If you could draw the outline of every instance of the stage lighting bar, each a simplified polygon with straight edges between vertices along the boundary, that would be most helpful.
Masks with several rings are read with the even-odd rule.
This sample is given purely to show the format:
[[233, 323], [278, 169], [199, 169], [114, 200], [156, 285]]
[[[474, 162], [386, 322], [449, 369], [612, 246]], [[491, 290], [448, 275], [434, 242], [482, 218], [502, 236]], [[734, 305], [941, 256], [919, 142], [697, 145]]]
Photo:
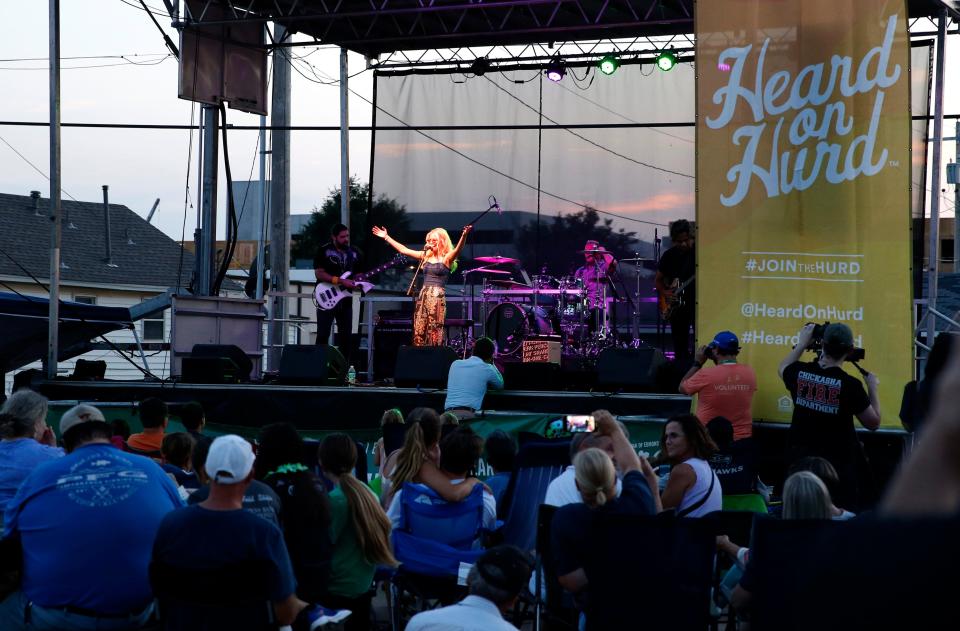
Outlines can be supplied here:
[[608, 76], [614, 74], [620, 65], [619, 59], [615, 55], [609, 54], [601, 58], [597, 65], [600, 72]]
[[672, 70], [675, 65], [679, 62], [676, 54], [669, 50], [663, 50], [655, 57], [655, 63], [660, 70], [665, 72]]
[[555, 82], [560, 82], [564, 77], [566, 73], [565, 66], [559, 58], [554, 58], [547, 66], [545, 72], [546, 75], [549, 80]]

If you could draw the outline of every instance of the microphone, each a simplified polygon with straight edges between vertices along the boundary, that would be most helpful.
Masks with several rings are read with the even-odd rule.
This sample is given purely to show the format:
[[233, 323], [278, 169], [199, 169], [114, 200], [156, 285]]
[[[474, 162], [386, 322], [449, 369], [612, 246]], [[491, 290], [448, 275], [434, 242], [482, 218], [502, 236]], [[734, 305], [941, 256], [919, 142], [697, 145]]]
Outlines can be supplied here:
[[489, 207], [488, 210], [492, 209], [496, 209], [498, 215], [502, 215], [502, 209], [493, 195], [488, 196]]

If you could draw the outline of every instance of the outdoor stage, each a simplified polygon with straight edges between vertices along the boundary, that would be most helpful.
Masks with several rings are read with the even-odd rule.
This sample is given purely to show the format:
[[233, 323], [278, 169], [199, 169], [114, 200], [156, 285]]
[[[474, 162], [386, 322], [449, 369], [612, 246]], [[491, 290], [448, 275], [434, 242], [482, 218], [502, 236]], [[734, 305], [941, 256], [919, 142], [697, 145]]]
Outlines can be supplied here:
[[[343, 387], [242, 384], [210, 385], [176, 383], [103, 381], [99, 382], [53, 381], [34, 381], [33, 386], [52, 401], [74, 401], [122, 403], [139, 401], [147, 397], [158, 397], [171, 404], [195, 401], [203, 404], [209, 424], [255, 428], [278, 421], [291, 421], [302, 431], [360, 430], [378, 428], [383, 411], [396, 406], [405, 412], [419, 406], [443, 410], [446, 390], [365, 386]], [[619, 416], [637, 416], [660, 420], [690, 410], [690, 397], [676, 394], [516, 391], [489, 392], [484, 402], [487, 409], [516, 414], [581, 414], [604, 408]]]

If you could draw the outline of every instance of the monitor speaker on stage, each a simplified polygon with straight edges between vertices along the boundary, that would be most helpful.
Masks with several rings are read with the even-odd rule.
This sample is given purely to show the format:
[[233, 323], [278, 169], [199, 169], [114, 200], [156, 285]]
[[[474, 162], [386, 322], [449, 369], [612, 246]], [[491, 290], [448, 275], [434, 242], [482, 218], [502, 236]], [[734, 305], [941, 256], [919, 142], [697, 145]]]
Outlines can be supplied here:
[[227, 357], [219, 356], [189, 356], [182, 359], [181, 372], [181, 379], [183, 383], [206, 384], [232, 384], [239, 383], [241, 371], [233, 360]]
[[346, 381], [347, 366], [345, 358], [337, 348], [330, 345], [285, 345], [282, 350], [279, 372], [279, 381], [286, 384], [297, 385], [344, 385]]
[[446, 388], [448, 374], [450, 366], [457, 358], [456, 351], [447, 346], [427, 347], [401, 346], [398, 350], [394, 376], [395, 385], [399, 387], [415, 387]]
[[[249, 356], [238, 346], [229, 344], [196, 344], [191, 348], [190, 358], [222, 358], [229, 359], [235, 366], [234, 370], [236, 381], [248, 382], [253, 368], [253, 363]], [[207, 383], [218, 383], [223, 381], [208, 381]], [[188, 381], [185, 377], [183, 381]]]
[[659, 388], [662, 369], [666, 363], [663, 353], [657, 348], [607, 348], [599, 354], [596, 365], [597, 375], [596, 385], [598, 390], [618, 390], [648, 392], [655, 392]]

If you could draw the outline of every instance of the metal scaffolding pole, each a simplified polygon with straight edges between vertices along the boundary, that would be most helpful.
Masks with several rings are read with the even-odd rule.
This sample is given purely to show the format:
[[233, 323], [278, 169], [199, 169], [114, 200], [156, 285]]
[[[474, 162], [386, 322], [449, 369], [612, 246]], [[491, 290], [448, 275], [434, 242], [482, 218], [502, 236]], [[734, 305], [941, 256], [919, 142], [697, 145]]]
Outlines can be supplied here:
[[199, 296], [212, 296], [216, 269], [216, 233], [217, 211], [218, 161], [218, 134], [219, 130], [218, 111], [214, 106], [204, 105], [202, 109], [203, 127], [202, 139], [203, 147], [201, 225], [200, 243], [198, 255], [200, 259], [200, 275], [198, 281]]
[[60, 11], [59, 0], [49, 0], [49, 109], [50, 127], [49, 131], [50, 187], [50, 218], [52, 223], [50, 253], [50, 272], [48, 326], [48, 344], [46, 360], [46, 377], [53, 380], [57, 375], [58, 347], [59, 302], [62, 228], [61, 215], [61, 149], [60, 126]]
[[340, 55], [340, 140], [341, 166], [341, 223], [350, 229], [350, 191], [349, 168], [349, 120], [348, 99], [349, 95], [348, 82], [348, 52], [346, 48], [341, 48]]
[[[271, 165], [270, 240], [270, 288], [273, 293], [284, 293], [288, 291], [290, 241], [289, 221], [290, 209], [290, 131], [274, 129], [272, 133]], [[289, 127], [291, 119], [291, 66], [287, 51], [282, 48], [275, 48], [273, 64], [272, 125], [276, 127]], [[279, 369], [280, 353], [286, 340], [287, 298], [281, 295], [273, 295], [270, 300], [270, 326], [268, 331], [269, 365], [272, 370]], [[288, 36], [285, 28], [277, 23], [274, 40], [282, 43]]]
[[939, 13], [936, 43], [936, 80], [934, 100], [934, 138], [932, 162], [931, 200], [928, 254], [928, 285], [926, 321], [927, 326], [925, 343], [932, 348], [936, 332], [936, 317], [933, 312], [937, 305], [939, 262], [939, 220], [943, 115], [944, 95], [945, 50], [946, 28], [948, 20], [946, 8], [942, 8]]

